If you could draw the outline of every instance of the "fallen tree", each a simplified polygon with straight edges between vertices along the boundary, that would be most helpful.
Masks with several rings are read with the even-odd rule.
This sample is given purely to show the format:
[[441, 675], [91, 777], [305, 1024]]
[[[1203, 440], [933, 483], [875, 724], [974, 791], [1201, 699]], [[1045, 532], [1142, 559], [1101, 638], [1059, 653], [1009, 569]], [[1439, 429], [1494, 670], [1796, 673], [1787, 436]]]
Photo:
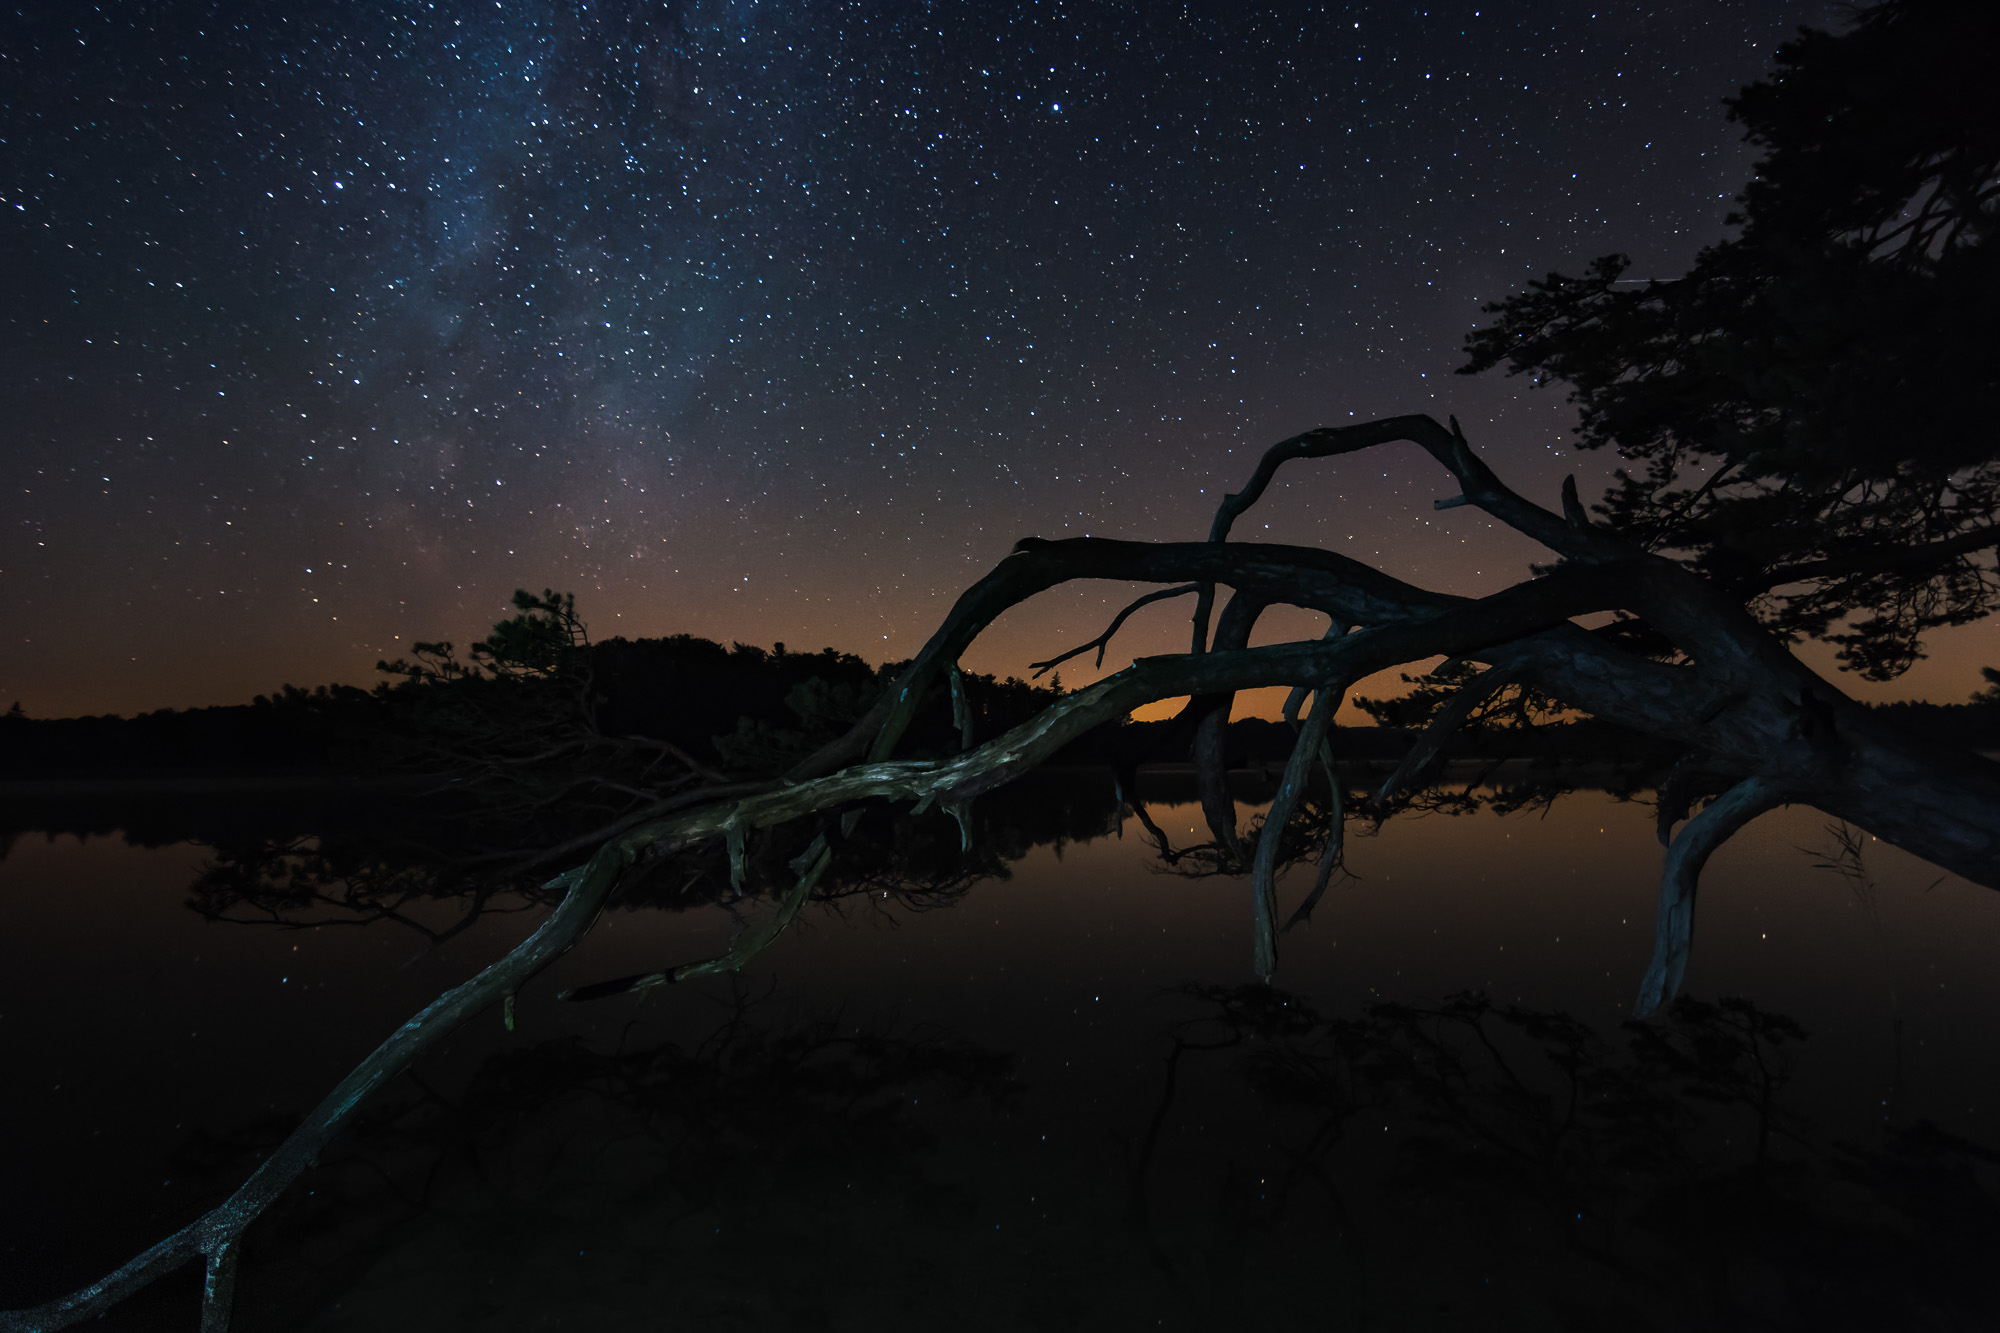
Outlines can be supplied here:
[[[969, 841], [971, 802], [1043, 762], [1073, 738], [1146, 704], [1185, 695], [1203, 804], [1220, 859], [1246, 871], [1249, 956], [1261, 981], [1278, 971], [1278, 846], [1315, 773], [1329, 770], [1328, 725], [1350, 686], [1374, 672], [1443, 655], [1462, 678], [1374, 802], [1417, 782], [1454, 730], [1500, 695], [1526, 692], [1672, 744], [1683, 756], [1657, 790], [1662, 853], [1654, 950], [1633, 1013], [1653, 1016], [1683, 985], [1700, 871], [1716, 849], [1761, 812], [1806, 803], [1986, 887], [2000, 888], [2000, 765], [1868, 711], [1790, 652], [1800, 635], [1838, 642], [1849, 666], [1881, 679], [1920, 656], [1922, 633], [2000, 610], [2000, 460], [1984, 415], [2000, 382], [1991, 318], [2000, 283], [1992, 236], [2000, 192], [2000, 94], [1976, 59], [2000, 36], [1988, 9], [1911, 0], [1867, 10], [1846, 37], [1809, 34], [1780, 55], [1781, 78], [1749, 89], [1732, 110], [1768, 152], [1744, 204], [1742, 237], [1706, 251], [1686, 278], [1622, 288], [1615, 256], [1578, 281], [1555, 276], [1496, 308], [1501, 319], [1471, 339], [1472, 370], [1500, 365], [1572, 386], [1586, 447], [1614, 447], [1635, 464], [1593, 513], [1568, 481], [1553, 509], [1509, 488], [1453, 423], [1415, 415], [1307, 432], [1270, 447], [1243, 488], [1224, 498], [1204, 543], [1026, 539], [965, 593], [888, 693], [850, 729], [776, 778], [748, 780], [687, 765], [596, 832], [546, 852], [582, 861], [546, 883], [562, 899], [527, 941], [410, 1020], [342, 1082], [230, 1199], [95, 1284], [31, 1310], [0, 1314], [3, 1333], [55, 1330], [96, 1314], [183, 1263], [205, 1261], [204, 1330], [226, 1328], [239, 1237], [373, 1093], [463, 1020], [500, 1005], [583, 935], [624, 880], [662, 858], [720, 845], [739, 887], [751, 875], [751, 835], [788, 827], [804, 842], [767, 918], [723, 955], [578, 989], [588, 999], [737, 970], [778, 938], [820, 886], [866, 801], [951, 811]], [[1542, 545], [1554, 562], [1538, 575], [1480, 599], [1442, 595], [1323, 549], [1230, 542], [1231, 529], [1286, 465], [1385, 447], [1414, 442], [1440, 470], [1439, 509], [1473, 507]], [[1057, 585], [1091, 578], [1159, 584], [1093, 640], [1042, 665], [1105, 647], [1133, 608], [1170, 596], [1195, 596], [1189, 652], [1143, 658], [979, 744], [957, 663], [999, 615]], [[1254, 848], [1242, 848], [1222, 765], [1222, 735], [1235, 692], [1287, 686], [1298, 738]], [[917, 711], [941, 691], [954, 700], [964, 749], [945, 758], [897, 757]], [[1327, 615], [1325, 638], [1248, 648], [1256, 621], [1275, 604]], [[1340, 786], [1332, 783], [1314, 898], [1341, 854]]]
[[[163, 1274], [199, 1257], [209, 1266], [203, 1328], [225, 1328], [238, 1238], [370, 1095], [461, 1022], [498, 1004], [509, 1014], [518, 989], [582, 937], [626, 876], [650, 861], [712, 842], [727, 846], [734, 877], [745, 877], [750, 834], [810, 820], [820, 825], [772, 913], [725, 954], [587, 988], [594, 997], [737, 970], [781, 935], [813, 893], [866, 800], [951, 811], [969, 832], [969, 803], [1037, 766], [1075, 737], [1149, 703], [1189, 695], [1205, 809], [1223, 846], [1238, 836], [1217, 745], [1209, 743], [1237, 690], [1291, 686], [1295, 713], [1312, 704], [1249, 863], [1249, 935], [1256, 974], [1268, 982], [1278, 968], [1277, 841], [1324, 750], [1327, 722], [1353, 682], [1386, 668], [1443, 655], [1485, 667], [1434, 720], [1377, 798], [1412, 780], [1474, 704], [1500, 688], [1530, 686], [1572, 707], [1684, 746], [1687, 757], [1661, 795], [1662, 858], [1655, 949], [1634, 1012], [1650, 1016], [1679, 991], [1688, 960], [1699, 871], [1713, 851], [1756, 815], [1785, 803], [1807, 803], [1985, 886], [2000, 888], [2000, 764], [1898, 731], [1804, 665], [1742, 606], [1702, 576], [1590, 523], [1567, 489], [1564, 514], [1534, 504], [1504, 484], [1453, 424], [1415, 416], [1305, 433], [1270, 448], [1246, 487], [1223, 501], [1208, 542], [1151, 544], [1100, 539], [1025, 540], [961, 598], [891, 691], [852, 728], [780, 777], [756, 783], [702, 781], [654, 801], [607, 833], [589, 859], [548, 882], [563, 898], [526, 942], [413, 1017], [342, 1082], [229, 1200], [96, 1284], [38, 1308], [0, 1315], [0, 1331], [54, 1330], [99, 1313]], [[1561, 560], [1551, 571], [1479, 599], [1439, 595], [1323, 549], [1228, 542], [1230, 528], [1286, 463], [1364, 451], [1402, 440], [1418, 443], [1460, 488], [1438, 507], [1473, 506], [1540, 542]], [[946, 759], [897, 759], [896, 747], [926, 697], [957, 675], [959, 657], [1000, 614], [1050, 588], [1082, 578], [1154, 582], [1200, 590], [1191, 651], [1145, 658], [1059, 701], [1028, 722]], [[1244, 647], [1261, 611], [1281, 603], [1326, 613], [1335, 628], [1322, 639]], [[1576, 623], [1580, 616], [1621, 611], [1641, 619], [1672, 645], [1648, 656]], [[1216, 586], [1232, 589], [1210, 635], [1204, 621]], [[1338, 856], [1339, 830], [1331, 828], [1321, 858]]]

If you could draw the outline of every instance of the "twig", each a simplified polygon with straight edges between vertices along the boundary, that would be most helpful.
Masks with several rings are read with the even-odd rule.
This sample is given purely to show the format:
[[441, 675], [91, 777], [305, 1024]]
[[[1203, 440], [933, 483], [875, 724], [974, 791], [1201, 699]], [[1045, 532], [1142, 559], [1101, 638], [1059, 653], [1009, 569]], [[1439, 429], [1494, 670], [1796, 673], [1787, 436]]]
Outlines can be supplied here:
[[1102, 667], [1106, 649], [1110, 640], [1134, 612], [1153, 603], [1201, 591], [1202, 584], [1185, 584], [1180, 586], [1154, 591], [1138, 598], [1119, 612], [1104, 632], [1097, 638], [1046, 661], [1031, 663], [1035, 679], [1061, 664], [1095, 648], [1097, 652], [1095, 666]]

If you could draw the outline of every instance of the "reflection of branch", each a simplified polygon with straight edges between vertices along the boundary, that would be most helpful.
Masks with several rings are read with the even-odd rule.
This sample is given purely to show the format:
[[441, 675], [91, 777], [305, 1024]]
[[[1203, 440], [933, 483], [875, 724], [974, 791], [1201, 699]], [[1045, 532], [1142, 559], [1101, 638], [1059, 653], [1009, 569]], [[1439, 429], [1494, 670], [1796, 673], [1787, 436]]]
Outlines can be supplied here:
[[[393, 922], [423, 935], [436, 950], [489, 912], [513, 912], [532, 904], [533, 888], [519, 884], [531, 901], [522, 907], [493, 908], [493, 897], [518, 886], [485, 876], [470, 880], [470, 900], [454, 923], [439, 930], [406, 910], [410, 905], [462, 896], [468, 876], [438, 850], [414, 843], [397, 847], [417, 861], [416, 865], [370, 855], [355, 865], [323, 846], [310, 847], [304, 840], [221, 848], [196, 883], [188, 906], [208, 921], [294, 930]], [[326, 886], [338, 884], [339, 893], [328, 892]], [[337, 914], [312, 913], [315, 907]]]
[[1162, 859], [1172, 866], [1183, 855], [1172, 847], [1169, 837], [1153, 818], [1146, 804], [1134, 794], [1127, 797], [1129, 807], [1155, 844]]
[[1241, 1037], [1232, 1037], [1216, 1042], [1194, 1042], [1177, 1032], [1172, 1035], [1172, 1046], [1165, 1061], [1165, 1074], [1161, 1092], [1136, 1155], [1131, 1158], [1128, 1167], [1128, 1197], [1126, 1213], [1128, 1223], [1144, 1231], [1150, 1212], [1147, 1181], [1162, 1132], [1177, 1099], [1180, 1064], [1184, 1054], [1189, 1051], [1212, 1051], [1237, 1044]]
[[774, 913], [761, 924], [740, 934], [727, 952], [714, 958], [680, 965], [667, 971], [636, 975], [560, 991], [557, 999], [581, 1001], [646, 990], [653, 987], [709, 975], [736, 972], [777, 938], [792, 922], [831, 863], [832, 853], [823, 834], [816, 839], [802, 859], [808, 866]]

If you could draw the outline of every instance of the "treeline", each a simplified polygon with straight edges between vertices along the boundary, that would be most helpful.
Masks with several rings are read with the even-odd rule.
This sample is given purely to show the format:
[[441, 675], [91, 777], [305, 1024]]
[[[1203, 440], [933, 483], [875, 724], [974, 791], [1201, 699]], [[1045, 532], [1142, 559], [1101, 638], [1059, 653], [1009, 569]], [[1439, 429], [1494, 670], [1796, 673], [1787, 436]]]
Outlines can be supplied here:
[[[463, 695], [519, 695], [524, 704], [540, 704], [550, 695], [539, 680], [464, 675], [415, 678], [402, 672], [370, 689], [339, 684], [309, 690], [289, 684], [246, 705], [158, 711], [133, 717], [29, 718], [16, 711], [0, 717], [0, 781], [274, 777], [373, 777], [396, 771], [414, 743], [437, 726], [440, 699]], [[609, 738], [637, 737], [671, 743], [698, 761], [737, 771], [772, 770], [842, 731], [890, 687], [902, 663], [872, 666], [854, 655], [827, 649], [812, 653], [717, 642], [686, 634], [654, 639], [613, 638], [579, 648], [588, 695], [573, 721]], [[963, 683], [982, 739], [1026, 720], [1061, 696], [1058, 689], [968, 672]], [[951, 752], [959, 734], [946, 698], [927, 709], [910, 735], [910, 753]]]
[[[133, 717], [29, 718], [16, 709], [0, 717], [0, 781], [378, 778], [406, 768], [412, 744], [436, 728], [439, 695], [514, 689], [519, 680], [395, 672], [372, 689], [337, 684], [309, 690], [290, 685], [245, 705], [158, 711]], [[575, 721], [604, 737], [666, 741], [700, 763], [749, 777], [774, 774], [846, 729], [892, 685], [904, 663], [872, 664], [829, 648], [808, 654], [682, 635], [650, 639], [615, 638], [580, 646], [585, 695]], [[1629, 753], [1643, 739], [1596, 719], [1540, 722], [1519, 711], [1476, 721], [1451, 743], [1446, 756], [1563, 760]], [[1417, 680], [1408, 694], [1388, 701], [1359, 700], [1379, 725], [1336, 729], [1332, 746], [1344, 760], [1394, 760], [1404, 752], [1449, 683]], [[1988, 671], [1994, 686], [1966, 704], [1890, 703], [1876, 709], [1919, 734], [1979, 749], [2000, 749], [2000, 677]], [[1189, 737], [1184, 727], [1164, 721], [1106, 728], [1071, 745], [1058, 762], [1124, 765], [1185, 761]], [[978, 742], [1025, 721], [1062, 696], [1058, 687], [967, 673], [963, 682]], [[1293, 734], [1284, 722], [1242, 718], [1231, 725], [1227, 750], [1231, 764], [1283, 762]], [[914, 756], [956, 753], [961, 732], [943, 691], [921, 713], [898, 753]], [[522, 697], [541, 708], [543, 695]]]
[[[2000, 750], [2000, 697], [1987, 698], [1995, 692], [1991, 688], [1972, 702], [1946, 705], [1917, 702], [1896, 702], [1873, 705], [1870, 710], [1929, 740], [1984, 751]], [[1992, 677], [1992, 668], [1985, 671]]]

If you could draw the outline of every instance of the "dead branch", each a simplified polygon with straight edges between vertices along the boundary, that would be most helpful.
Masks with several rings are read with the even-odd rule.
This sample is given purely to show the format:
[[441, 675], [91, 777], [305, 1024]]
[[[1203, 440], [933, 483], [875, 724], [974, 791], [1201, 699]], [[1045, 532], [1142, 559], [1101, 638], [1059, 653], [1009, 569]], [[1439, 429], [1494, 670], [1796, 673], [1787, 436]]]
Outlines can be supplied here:
[[1189, 584], [1176, 587], [1158, 590], [1139, 597], [1120, 611], [1106, 629], [1097, 638], [1045, 661], [1030, 663], [1035, 679], [1061, 664], [1095, 648], [1097, 653], [1094, 665], [1101, 668], [1108, 643], [1129, 617], [1138, 610], [1153, 603], [1199, 591], [1202, 585]]

